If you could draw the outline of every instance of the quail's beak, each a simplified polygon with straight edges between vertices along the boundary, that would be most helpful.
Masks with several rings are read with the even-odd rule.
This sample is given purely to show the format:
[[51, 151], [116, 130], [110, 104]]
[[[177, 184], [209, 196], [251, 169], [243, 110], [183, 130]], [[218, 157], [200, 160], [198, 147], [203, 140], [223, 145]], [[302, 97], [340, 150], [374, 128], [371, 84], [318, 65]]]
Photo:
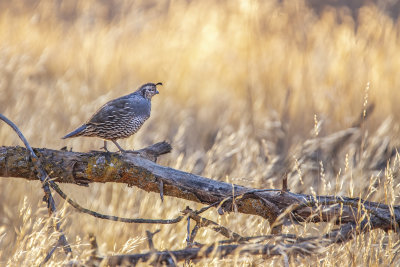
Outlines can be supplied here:
[[155, 94], [159, 94], [159, 91], [157, 90], [156, 89]]

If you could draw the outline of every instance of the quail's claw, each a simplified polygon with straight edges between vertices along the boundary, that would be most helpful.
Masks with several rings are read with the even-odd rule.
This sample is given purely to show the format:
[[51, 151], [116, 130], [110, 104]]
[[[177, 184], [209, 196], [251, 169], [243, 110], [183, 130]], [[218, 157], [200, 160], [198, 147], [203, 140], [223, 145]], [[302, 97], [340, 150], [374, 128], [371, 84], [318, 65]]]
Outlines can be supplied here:
[[104, 149], [106, 153], [107, 151], [109, 153], [110, 152], [107, 148], [103, 146], [104, 147], [100, 147], [100, 149]]
[[104, 146], [102, 147], [100, 147], [100, 149], [104, 149], [106, 152], [110, 152], [107, 148], [107, 141], [104, 141]]
[[117, 140], [112, 140], [112, 141], [118, 148], [121, 154], [122, 153], [126, 153], [127, 151], [122, 148], [116, 141]]

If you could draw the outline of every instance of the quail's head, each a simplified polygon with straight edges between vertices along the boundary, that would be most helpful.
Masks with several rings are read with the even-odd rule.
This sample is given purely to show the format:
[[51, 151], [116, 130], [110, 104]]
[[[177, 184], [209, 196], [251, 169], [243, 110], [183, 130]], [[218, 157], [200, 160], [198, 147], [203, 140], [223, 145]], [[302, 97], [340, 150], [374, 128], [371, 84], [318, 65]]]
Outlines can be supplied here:
[[155, 84], [153, 83], [148, 83], [141, 86], [138, 91], [142, 94], [144, 98], [151, 100], [151, 99], [154, 95], [159, 94], [159, 92], [156, 87], [158, 86], [156, 85], [163, 85], [161, 84], [163, 83], [159, 82]]

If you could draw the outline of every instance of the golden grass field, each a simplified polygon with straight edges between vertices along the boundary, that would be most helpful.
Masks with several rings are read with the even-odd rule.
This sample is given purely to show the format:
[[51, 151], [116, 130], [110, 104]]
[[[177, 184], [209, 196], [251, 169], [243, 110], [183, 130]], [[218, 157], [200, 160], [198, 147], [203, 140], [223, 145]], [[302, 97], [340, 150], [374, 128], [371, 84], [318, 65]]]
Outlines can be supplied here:
[[[99, 149], [103, 140], [93, 138], [59, 139], [89, 118], [102, 104], [116, 97], [130, 93], [145, 82], [163, 82], [160, 92], [153, 100], [152, 115], [138, 134], [119, 143], [125, 148], [140, 148], [165, 139], [172, 144], [173, 152], [161, 158], [160, 164], [212, 178], [257, 188], [276, 188], [280, 186], [276, 162], [284, 156], [293, 162], [289, 183], [290, 191], [297, 193], [354, 196], [389, 204], [399, 204], [399, 155], [393, 152], [399, 143], [400, 102], [400, 21], [392, 18], [373, 5], [363, 6], [355, 20], [345, 8], [329, 8], [317, 15], [302, 1], [112, 1], [58, 1], [6, 1], [0, 4], [0, 112], [15, 122], [33, 147], [61, 148], [67, 146], [78, 152]], [[58, 238], [49, 224], [46, 206], [42, 201], [43, 193], [39, 182], [28, 182], [22, 179], [2, 178], [0, 184], [0, 266], [34, 266], [40, 263]], [[101, 256], [148, 251], [145, 230], [162, 229], [154, 238], [156, 249], [183, 249], [186, 244], [186, 222], [168, 226], [115, 223], [80, 214], [56, 197], [65, 232], [74, 252], [74, 258], [82, 262], [91, 254], [88, 234], [96, 235]], [[162, 203], [158, 195], [118, 184], [93, 184], [88, 188], [71, 185], [60, 185], [66, 193], [85, 207], [103, 213], [136, 218], [174, 218], [187, 206], [197, 209], [202, 205], [168, 197]], [[384, 266], [400, 264], [400, 258], [397, 254], [400, 241], [396, 233], [375, 230], [368, 234], [363, 234], [345, 244], [330, 246], [314, 256], [293, 259], [292, 266]], [[216, 210], [210, 210], [203, 215], [245, 236], [268, 234], [270, 229], [266, 221], [258, 217], [233, 213], [218, 217]], [[281, 266], [282, 258], [232, 257], [224, 260], [201, 261], [192, 266]], [[348, 130], [370, 103], [375, 103], [375, 111], [353, 132], [349, 142], [333, 145], [331, 135], [342, 130]], [[313, 236], [325, 233], [335, 225], [330, 223], [320, 224], [307, 223], [283, 228], [285, 233]], [[22, 145], [15, 133], [4, 124], [0, 123], [0, 146]], [[212, 231], [202, 229], [196, 241], [203, 243], [211, 243], [222, 238]], [[59, 248], [47, 266], [57, 266], [69, 261]], [[309, 155], [318, 149], [320, 153], [313, 161]], [[333, 153], [332, 146], [339, 146], [341, 151]]]

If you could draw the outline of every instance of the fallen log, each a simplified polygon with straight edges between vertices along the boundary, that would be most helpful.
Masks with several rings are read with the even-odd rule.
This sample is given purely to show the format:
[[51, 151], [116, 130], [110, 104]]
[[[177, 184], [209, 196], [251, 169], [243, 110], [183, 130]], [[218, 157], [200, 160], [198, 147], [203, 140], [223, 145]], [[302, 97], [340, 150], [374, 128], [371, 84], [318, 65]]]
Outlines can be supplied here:
[[[307, 221], [314, 222], [324, 222], [333, 221], [338, 224], [355, 223], [368, 211], [371, 228], [380, 228], [384, 230], [396, 230], [400, 221], [400, 206], [389, 207], [383, 204], [361, 200], [363, 199], [332, 196], [316, 196], [300, 194], [273, 189], [256, 189], [227, 183], [207, 178], [159, 165], [152, 161], [162, 154], [169, 152], [170, 147], [167, 143], [162, 142], [141, 150], [126, 154], [92, 151], [87, 153], [41, 148], [35, 148], [34, 151], [42, 163], [43, 168], [56, 183], [71, 183], [87, 187], [91, 183], [101, 183], [110, 182], [123, 183], [140, 188], [148, 192], [160, 192], [160, 187], [164, 195], [180, 198], [209, 205], [219, 203], [219, 213], [234, 211], [246, 214], [258, 215], [266, 219], [272, 224], [279, 224], [284, 221], [276, 219], [284, 218], [299, 222]], [[0, 176], [22, 178], [30, 180], [37, 180], [35, 168], [29, 159], [27, 150], [22, 147], [2, 146], [0, 150]], [[151, 156], [146, 156], [151, 151]]]

